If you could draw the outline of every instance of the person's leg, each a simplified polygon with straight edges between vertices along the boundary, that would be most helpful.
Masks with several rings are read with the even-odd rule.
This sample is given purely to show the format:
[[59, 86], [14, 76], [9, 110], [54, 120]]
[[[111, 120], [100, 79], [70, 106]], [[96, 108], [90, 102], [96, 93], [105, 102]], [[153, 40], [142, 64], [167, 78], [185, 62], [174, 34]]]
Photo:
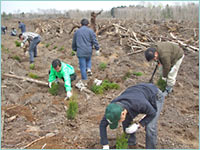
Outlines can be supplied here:
[[86, 68], [87, 70], [91, 70], [91, 57], [92, 56], [86, 58]]
[[76, 80], [76, 73], [70, 75], [71, 82], [75, 80]]
[[33, 63], [34, 61], [34, 42], [32, 40], [30, 43], [29, 49], [30, 63]]
[[37, 46], [40, 42], [40, 37], [36, 37], [38, 38], [33, 39], [34, 45], [34, 57], [37, 57]]
[[158, 93], [158, 100], [156, 101], [157, 107], [157, 111], [156, 115], [152, 121], [147, 125], [145, 129], [146, 131], [146, 149], [156, 149], [157, 139], [157, 123], [160, 113], [161, 112], [164, 101], [164, 97], [161, 90], [159, 90]]
[[184, 57], [184, 54], [176, 63], [171, 69], [169, 73], [168, 72], [167, 82], [167, 86], [169, 86], [173, 87], [175, 85], [177, 74], [181, 64]]
[[86, 66], [86, 58], [82, 57], [77, 58], [79, 59], [79, 65], [81, 73], [82, 80], [87, 80]]

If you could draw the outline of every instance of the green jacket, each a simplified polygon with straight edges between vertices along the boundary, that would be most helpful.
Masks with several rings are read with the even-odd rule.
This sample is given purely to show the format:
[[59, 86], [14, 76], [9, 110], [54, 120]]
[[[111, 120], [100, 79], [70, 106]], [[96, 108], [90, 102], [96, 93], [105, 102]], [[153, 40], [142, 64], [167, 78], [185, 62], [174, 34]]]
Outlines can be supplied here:
[[163, 77], [167, 78], [168, 74], [173, 66], [174, 66], [179, 59], [183, 56], [184, 52], [179, 46], [172, 43], [166, 42], [158, 42], [151, 46], [155, 48], [156, 48], [157, 51], [159, 55], [159, 58], [158, 58], [160, 62], [163, 66]]
[[66, 91], [71, 91], [71, 80], [70, 75], [75, 73], [74, 69], [71, 65], [67, 64], [66, 64], [63, 62], [61, 62], [61, 70], [58, 72], [54, 69], [52, 65], [51, 66], [50, 74], [49, 76], [49, 80], [47, 81], [52, 82], [57, 79], [55, 78], [57, 77], [61, 79], [64, 78], [64, 80], [65, 84], [64, 84]]

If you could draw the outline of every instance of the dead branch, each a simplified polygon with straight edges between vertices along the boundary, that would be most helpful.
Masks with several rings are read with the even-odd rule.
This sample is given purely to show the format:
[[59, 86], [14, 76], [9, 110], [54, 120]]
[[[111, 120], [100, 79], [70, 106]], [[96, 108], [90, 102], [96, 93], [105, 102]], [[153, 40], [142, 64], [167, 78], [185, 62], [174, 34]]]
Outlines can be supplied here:
[[21, 76], [14, 75], [5, 73], [5, 74], [2, 75], [4, 76], [14, 78], [23, 80], [35, 83], [42, 85], [48, 86], [48, 83], [43, 81], [36, 80], [34, 79]]
[[195, 51], [199, 51], [199, 48], [197, 48], [193, 46], [186, 44], [178, 39], [177, 38], [175, 35], [173, 35], [172, 31], [170, 34], [173, 39], [177, 40], [177, 41], [181, 46], [188, 47]]
[[33, 141], [27, 145], [22, 148], [25, 149], [32, 145], [38, 141], [43, 140], [41, 139], [52, 137], [56, 135], [57, 134], [51, 133], [49, 133], [44, 136], [37, 139]]

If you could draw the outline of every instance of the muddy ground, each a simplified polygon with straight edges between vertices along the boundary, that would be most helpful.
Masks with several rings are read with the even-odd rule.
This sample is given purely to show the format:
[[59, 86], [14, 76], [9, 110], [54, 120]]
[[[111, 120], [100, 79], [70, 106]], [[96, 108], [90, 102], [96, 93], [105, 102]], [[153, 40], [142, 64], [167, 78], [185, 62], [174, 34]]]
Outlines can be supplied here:
[[[118, 37], [103, 34], [97, 37], [101, 48], [101, 56], [92, 56], [92, 66], [93, 76], [88, 80], [91, 82], [96, 78], [103, 80], [106, 79], [120, 84], [120, 89], [116, 90], [111, 90], [102, 95], [88, 94], [81, 92], [74, 86], [80, 78], [80, 72], [78, 64], [78, 60], [76, 56], [71, 56], [71, 46], [73, 34], [68, 34], [72, 27], [72, 19], [66, 19], [60, 18], [55, 20], [60, 23], [64, 30], [58, 36], [52, 32], [55, 22], [48, 20], [36, 19], [38, 20], [23, 20], [27, 27], [27, 31], [35, 31], [38, 23], [42, 23], [51, 25], [48, 31], [41, 33], [42, 40], [38, 47], [38, 55], [35, 59], [36, 68], [32, 71], [29, 67], [29, 56], [25, 56], [22, 49], [16, 47], [15, 42], [19, 38], [9, 36], [9, 33], [2, 35], [1, 42], [2, 46], [1, 55], [1, 70], [2, 76], [1, 87], [2, 91], [1, 102], [2, 122], [3, 126], [1, 144], [1, 148], [12, 149], [24, 148], [33, 149], [96, 149], [101, 148], [99, 133], [99, 124], [107, 105], [114, 98], [125, 89], [129, 86], [134, 85], [140, 82], [148, 82], [155, 65], [146, 62], [143, 52], [131, 55], [126, 54], [131, 50], [124, 46], [119, 46], [119, 41]], [[158, 141], [157, 148], [162, 149], [199, 149], [199, 52], [189, 52], [185, 51], [185, 57], [179, 71], [173, 93], [165, 99], [164, 107], [160, 116], [158, 126]], [[48, 73], [52, 60], [59, 57], [59, 59], [74, 66], [78, 76], [77, 80], [72, 83], [73, 87], [73, 93], [76, 93], [78, 97], [78, 103], [79, 109], [78, 114], [74, 120], [68, 120], [66, 116], [66, 107], [68, 107], [68, 101], [64, 101], [65, 93], [62, 80], [60, 80], [60, 89], [58, 97], [51, 95], [48, 91], [48, 87], [17, 79], [9, 78], [2, 75], [5, 73], [12, 73], [19, 76], [27, 77], [30, 72], [38, 75], [41, 81], [48, 81]], [[193, 31], [187, 28], [198, 28], [198, 25], [186, 22], [180, 22], [181, 27], [180, 36], [181, 38], [188, 39], [193, 36]], [[108, 128], [108, 137], [110, 142], [110, 146], [114, 147], [117, 133], [121, 132], [121, 128], [112, 131]], [[137, 139], [141, 149], [145, 144], [145, 132], [141, 131], [137, 133]], [[2, 25], [7, 25], [9, 29], [14, 26], [17, 28], [17, 18], [10, 20], [2, 20]], [[129, 20], [124, 23], [126, 28], [132, 28], [136, 31], [139, 27], [135, 25], [137, 22]], [[129, 71], [142, 72], [143, 76], [139, 76], [132, 75], [124, 81], [123, 77]], [[107, 67], [103, 72], [98, 68], [101, 62], [108, 63]], [[156, 30], [155, 34], [167, 33], [161, 26]], [[12, 58], [16, 55], [20, 57], [20, 62]], [[154, 80], [156, 81], [159, 77], [158, 72]], [[117, 19], [112, 22], [118, 23]], [[59, 49], [64, 46], [64, 50]], [[151, 25], [152, 21], [147, 24]]]

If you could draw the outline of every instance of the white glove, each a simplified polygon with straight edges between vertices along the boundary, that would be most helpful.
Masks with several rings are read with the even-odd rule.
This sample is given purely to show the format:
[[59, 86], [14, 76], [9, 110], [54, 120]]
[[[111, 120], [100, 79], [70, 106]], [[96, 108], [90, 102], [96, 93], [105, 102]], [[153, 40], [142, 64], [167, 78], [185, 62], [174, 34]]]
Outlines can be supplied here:
[[22, 48], [24, 45], [24, 43], [22, 42], [20, 47]]
[[52, 82], [49, 82], [48, 86], [49, 84], [49, 88], [51, 88], [52, 84]]
[[67, 91], [67, 96], [69, 99], [72, 95], [72, 92], [71, 91]]
[[166, 83], [167, 79], [168, 78], [163, 77], [162, 76], [162, 81], [163, 79]]
[[96, 56], [99, 56], [100, 55], [100, 51], [98, 49], [96, 52]]
[[130, 126], [131, 127], [126, 128], [126, 133], [131, 134], [137, 131], [139, 127], [139, 126], [140, 125], [135, 123]]
[[102, 82], [102, 80], [95, 79], [94, 82], [97, 86], [100, 86]]
[[103, 145], [103, 149], [109, 149], [109, 145]]

